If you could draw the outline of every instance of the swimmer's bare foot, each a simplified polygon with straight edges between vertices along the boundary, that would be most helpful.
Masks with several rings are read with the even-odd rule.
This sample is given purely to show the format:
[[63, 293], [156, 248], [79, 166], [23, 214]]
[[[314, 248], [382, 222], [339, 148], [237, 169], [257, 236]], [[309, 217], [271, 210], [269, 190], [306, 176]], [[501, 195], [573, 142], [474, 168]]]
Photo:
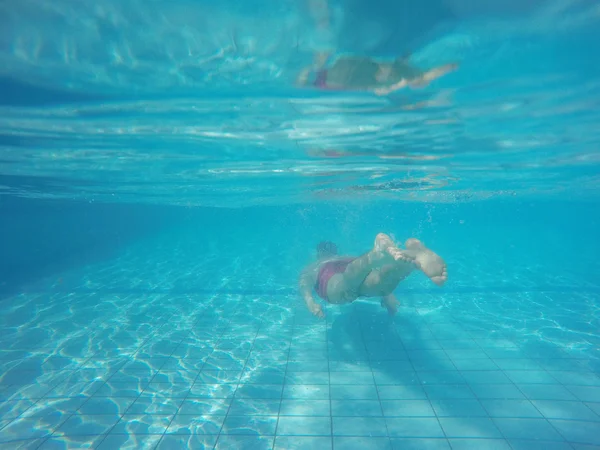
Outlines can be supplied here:
[[380, 233], [376, 236], [374, 248], [377, 251], [382, 252], [392, 257], [394, 261], [398, 261], [413, 262], [415, 257], [413, 252], [406, 252], [398, 248], [391, 238], [387, 235], [383, 233]]
[[369, 253], [369, 262], [372, 264], [379, 265], [390, 259], [390, 256], [388, 252], [389, 247], [394, 245], [392, 240], [385, 233], [380, 233], [376, 236], [373, 248]]
[[393, 294], [388, 295], [383, 297], [381, 302], [381, 306], [387, 309], [389, 314], [392, 316], [396, 314], [400, 305], [399, 301], [396, 298]]
[[395, 261], [400, 262], [406, 262], [410, 263], [415, 261], [415, 254], [411, 252], [407, 252], [402, 250], [395, 247], [387, 249], [389, 250], [386, 251], [393, 257]]
[[415, 257], [415, 265], [425, 273], [436, 285], [441, 286], [447, 281], [448, 276], [446, 263], [440, 256], [424, 246], [422, 242], [417, 239], [411, 238], [406, 241], [405, 245], [408, 252], [414, 253]]
[[378, 233], [375, 239], [374, 248], [374, 250], [383, 252], [386, 251], [391, 247], [396, 247], [393, 241], [387, 234], [383, 233]]

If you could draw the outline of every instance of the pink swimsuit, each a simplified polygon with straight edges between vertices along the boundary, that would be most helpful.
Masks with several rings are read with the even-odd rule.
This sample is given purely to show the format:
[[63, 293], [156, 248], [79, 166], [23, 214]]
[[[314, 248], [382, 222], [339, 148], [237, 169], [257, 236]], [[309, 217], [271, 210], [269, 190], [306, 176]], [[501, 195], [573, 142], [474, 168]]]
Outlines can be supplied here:
[[322, 69], [317, 72], [313, 85], [317, 88], [322, 90], [341, 91], [346, 90], [342, 87], [332, 87], [327, 84], [327, 69]]
[[327, 286], [329, 281], [333, 275], [344, 272], [346, 268], [355, 258], [347, 258], [343, 259], [335, 260], [326, 263], [321, 266], [314, 289], [322, 299], [328, 301], [327, 292]]

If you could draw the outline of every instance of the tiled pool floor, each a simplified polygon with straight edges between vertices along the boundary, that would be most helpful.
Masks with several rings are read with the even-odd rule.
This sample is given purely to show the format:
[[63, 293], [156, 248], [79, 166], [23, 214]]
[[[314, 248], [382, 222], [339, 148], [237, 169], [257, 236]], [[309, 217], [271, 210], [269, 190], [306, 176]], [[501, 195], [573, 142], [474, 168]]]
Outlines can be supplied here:
[[[414, 307], [403, 307], [392, 321], [376, 303], [358, 302], [345, 308], [328, 308], [326, 321], [311, 317], [294, 296], [127, 294], [84, 293], [23, 295], [2, 304], [0, 402], [0, 449], [61, 449], [72, 448], [127, 449], [362, 449], [546, 449], [600, 449], [600, 385], [597, 337], [584, 327], [592, 320], [585, 308], [571, 309], [569, 294], [534, 294], [553, 296], [554, 313], [541, 318], [531, 294], [512, 294], [511, 300], [489, 293], [483, 310], [472, 294], [432, 295]], [[512, 301], [518, 308], [508, 315]]]

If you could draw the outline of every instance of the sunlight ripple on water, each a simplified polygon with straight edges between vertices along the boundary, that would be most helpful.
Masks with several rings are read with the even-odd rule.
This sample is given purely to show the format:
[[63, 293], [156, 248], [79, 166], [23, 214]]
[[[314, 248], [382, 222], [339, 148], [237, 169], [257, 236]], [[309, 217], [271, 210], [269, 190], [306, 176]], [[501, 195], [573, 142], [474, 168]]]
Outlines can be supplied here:
[[[378, 198], [441, 202], [469, 201], [497, 196], [593, 196], [600, 183], [597, 133], [593, 131], [599, 121], [600, 82], [584, 70], [585, 52], [569, 64], [559, 64], [554, 53], [557, 43], [540, 40], [549, 27], [559, 31], [555, 39], [597, 23], [598, 11], [581, 7], [566, 15], [564, 7], [544, 10], [534, 19], [518, 23], [498, 20], [465, 24], [422, 47], [413, 57], [423, 67], [455, 60], [461, 69], [423, 89], [403, 91], [389, 97], [294, 89], [293, 77], [310, 52], [310, 36], [300, 14], [284, 2], [281, 16], [275, 9], [258, 23], [241, 19], [243, 7], [223, 12], [208, 6], [185, 8], [185, 1], [170, 10], [137, 8], [135, 2], [76, 3], [63, 8], [31, 0], [3, 13], [7, 31], [2, 38], [1, 75], [12, 76], [43, 87], [59, 79], [62, 89], [110, 96], [109, 99], [40, 105], [0, 104], [0, 194], [110, 201], [134, 201], [199, 205], [275, 204], [321, 200]], [[267, 42], [263, 27], [275, 24]], [[560, 49], [583, 48], [580, 40]], [[207, 27], [190, 27], [193, 18]]]

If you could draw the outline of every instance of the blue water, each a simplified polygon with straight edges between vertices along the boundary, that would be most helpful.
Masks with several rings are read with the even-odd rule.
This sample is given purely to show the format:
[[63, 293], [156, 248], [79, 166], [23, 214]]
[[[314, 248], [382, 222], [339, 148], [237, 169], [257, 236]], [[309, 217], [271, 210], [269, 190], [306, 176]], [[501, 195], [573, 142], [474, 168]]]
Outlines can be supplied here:
[[[229, 2], [42, 1], [0, 2], [0, 449], [441, 449], [600, 449], [600, 239], [598, 132], [600, 91], [597, 51], [598, 5], [592, 1], [479, 2], [427, 0], [421, 3], [348, 0], [330, 3], [331, 33], [317, 33], [305, 3], [293, 1]], [[312, 317], [297, 292], [298, 277], [320, 240], [333, 240], [344, 254], [360, 255], [370, 248], [378, 232], [388, 232], [398, 243], [415, 236], [446, 259], [449, 279], [443, 287], [434, 286], [421, 272], [414, 273], [394, 290], [402, 306], [392, 318], [376, 299], [361, 299], [343, 307], [323, 303], [325, 319]], [[334, 42], [338, 51], [386, 57], [409, 53], [415, 62], [426, 67], [456, 61], [461, 69], [425, 87], [381, 97], [366, 93], [324, 92], [294, 88], [294, 77], [319, 47]]]

